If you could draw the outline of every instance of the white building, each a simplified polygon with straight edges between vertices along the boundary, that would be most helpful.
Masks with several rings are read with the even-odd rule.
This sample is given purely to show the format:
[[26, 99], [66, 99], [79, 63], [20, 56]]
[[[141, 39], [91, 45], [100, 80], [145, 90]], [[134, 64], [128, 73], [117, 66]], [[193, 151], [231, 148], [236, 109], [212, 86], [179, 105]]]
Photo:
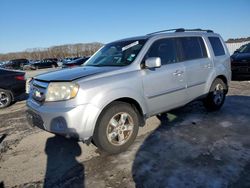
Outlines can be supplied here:
[[250, 43], [250, 41], [246, 41], [246, 42], [232, 43], [226, 43], [227, 46], [230, 53], [231, 54], [233, 54], [234, 51], [240, 47], [245, 44]]

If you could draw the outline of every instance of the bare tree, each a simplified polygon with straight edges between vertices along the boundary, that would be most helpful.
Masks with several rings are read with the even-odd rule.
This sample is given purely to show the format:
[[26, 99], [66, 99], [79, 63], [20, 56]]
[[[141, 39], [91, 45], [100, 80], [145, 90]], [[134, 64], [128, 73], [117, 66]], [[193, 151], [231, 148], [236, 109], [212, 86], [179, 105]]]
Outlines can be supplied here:
[[22, 52], [17, 52], [2, 54], [0, 54], [0, 61], [7, 61], [12, 59], [16, 59], [23, 58], [34, 60], [38, 60], [46, 58], [60, 58], [58, 59], [69, 57], [90, 56], [94, 53], [101, 47], [104, 45], [100, 43], [95, 42], [97, 43], [87, 43], [69, 44], [58, 46], [54, 46], [47, 48], [36, 48], [28, 49]]

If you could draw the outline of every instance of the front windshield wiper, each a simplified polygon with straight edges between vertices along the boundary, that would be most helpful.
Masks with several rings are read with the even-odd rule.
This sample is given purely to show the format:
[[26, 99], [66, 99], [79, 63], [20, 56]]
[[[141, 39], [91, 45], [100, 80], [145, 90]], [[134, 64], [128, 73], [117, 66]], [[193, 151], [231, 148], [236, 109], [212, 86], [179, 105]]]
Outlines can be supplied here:
[[88, 66], [101, 67], [108, 67], [106, 66], [115, 67], [119, 67], [128, 66], [126, 65], [86, 65], [84, 66]]

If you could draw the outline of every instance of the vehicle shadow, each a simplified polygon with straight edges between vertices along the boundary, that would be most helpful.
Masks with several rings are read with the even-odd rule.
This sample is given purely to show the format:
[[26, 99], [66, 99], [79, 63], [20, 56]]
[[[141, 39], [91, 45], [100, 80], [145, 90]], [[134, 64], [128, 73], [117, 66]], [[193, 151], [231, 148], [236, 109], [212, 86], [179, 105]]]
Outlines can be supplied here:
[[84, 187], [84, 166], [76, 160], [76, 157], [81, 155], [81, 149], [77, 141], [73, 139], [68, 139], [64, 137], [55, 135], [55, 136], [47, 139], [45, 151], [47, 155], [47, 162], [45, 178], [44, 183], [44, 187]]
[[5, 186], [4, 187], [4, 182], [2, 182], [4, 181], [0, 182], [0, 188], [4, 188]]
[[168, 112], [167, 115], [160, 118], [161, 124], [158, 128], [147, 137], [137, 152], [133, 163], [132, 170], [133, 179], [137, 188], [150, 187], [176, 187], [180, 188], [185, 187], [232, 187], [237, 184], [237, 187], [250, 187], [249, 176], [243, 168], [250, 165], [250, 140], [249, 136], [250, 132], [250, 96], [234, 96], [228, 96], [222, 109], [216, 112], [207, 112], [200, 102], [193, 102], [184, 107]]

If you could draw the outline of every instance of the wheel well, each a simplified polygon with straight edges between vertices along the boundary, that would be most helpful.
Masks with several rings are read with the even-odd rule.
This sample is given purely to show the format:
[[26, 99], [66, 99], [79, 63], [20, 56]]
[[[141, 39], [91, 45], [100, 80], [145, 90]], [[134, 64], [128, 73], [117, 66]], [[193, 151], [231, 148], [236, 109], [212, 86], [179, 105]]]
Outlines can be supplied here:
[[227, 85], [228, 85], [227, 79], [224, 75], [220, 75], [216, 77], [219, 78]]
[[225, 83], [226, 87], [226, 94], [228, 91], [228, 83], [227, 79], [224, 75], [220, 75], [216, 77], [220, 79]]
[[143, 111], [139, 103], [135, 100], [134, 99], [125, 97], [126, 98], [121, 98], [117, 99], [110, 103], [110, 104], [116, 101], [119, 101], [127, 103], [132, 105], [132, 106], [136, 111], [138, 113], [140, 122], [140, 126], [144, 126], [145, 124], [145, 119], [143, 113]]

